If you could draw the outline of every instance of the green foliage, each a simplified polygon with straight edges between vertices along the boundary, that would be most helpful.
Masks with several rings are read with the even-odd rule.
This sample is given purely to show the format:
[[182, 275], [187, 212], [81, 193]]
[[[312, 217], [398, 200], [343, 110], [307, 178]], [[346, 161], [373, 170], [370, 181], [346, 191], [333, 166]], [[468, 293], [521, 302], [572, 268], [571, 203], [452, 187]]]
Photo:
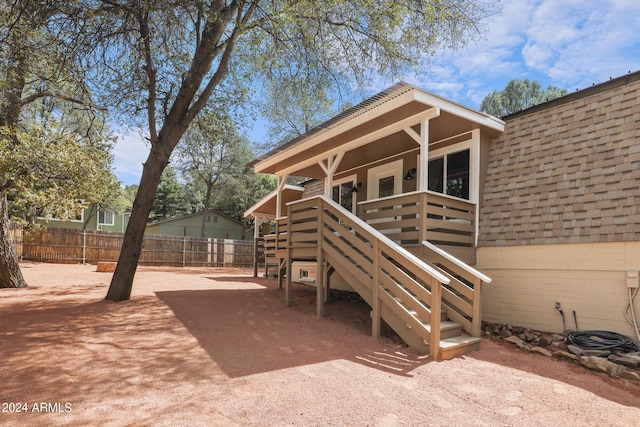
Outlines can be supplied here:
[[502, 117], [530, 107], [565, 95], [568, 93], [566, 89], [561, 89], [554, 86], [548, 86], [546, 90], [543, 90], [539, 82], [535, 81], [512, 79], [502, 91], [494, 91], [485, 97], [481, 104], [480, 110], [498, 117]]
[[[4, 127], [0, 136], [0, 187], [9, 191], [10, 209], [14, 218], [32, 225], [36, 217], [47, 217], [53, 215], [64, 220], [77, 216], [80, 210], [92, 203], [102, 202], [115, 191], [114, 187], [118, 185], [110, 171], [111, 156], [104, 148], [105, 141], [95, 144], [85, 137], [64, 131], [58, 121], [50, 120], [45, 124], [37, 122], [22, 126], [15, 134]], [[20, 143], [15, 144], [14, 135]]]
[[193, 213], [191, 207], [187, 198], [184, 185], [179, 181], [176, 173], [172, 167], [168, 166], [164, 171], [158, 187], [152, 211], [149, 217], [149, 221], [157, 221]]

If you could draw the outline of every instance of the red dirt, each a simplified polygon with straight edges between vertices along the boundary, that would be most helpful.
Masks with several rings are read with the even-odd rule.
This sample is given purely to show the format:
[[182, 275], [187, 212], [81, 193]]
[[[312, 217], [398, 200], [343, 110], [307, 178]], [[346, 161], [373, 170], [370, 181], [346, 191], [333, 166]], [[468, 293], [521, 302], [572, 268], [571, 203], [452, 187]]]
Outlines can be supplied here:
[[640, 418], [640, 384], [626, 379], [612, 379], [567, 362], [524, 352], [484, 339], [481, 350], [449, 361], [435, 362], [388, 337], [376, 340], [369, 337], [370, 319], [366, 307], [334, 299], [326, 305], [327, 316], [315, 317], [315, 288], [294, 285], [294, 307], [284, 308], [284, 291], [277, 289], [276, 280], [254, 279], [247, 270], [187, 268], [183, 269], [141, 267], [136, 276], [132, 300], [120, 303], [103, 301], [112, 273], [97, 273], [94, 266], [24, 263], [22, 267], [29, 289], [0, 289], [0, 385], [0, 411], [27, 407], [24, 413], [0, 412], [0, 425], [202, 425], [239, 426], [326, 425], [351, 426], [499, 425], [634, 426]]

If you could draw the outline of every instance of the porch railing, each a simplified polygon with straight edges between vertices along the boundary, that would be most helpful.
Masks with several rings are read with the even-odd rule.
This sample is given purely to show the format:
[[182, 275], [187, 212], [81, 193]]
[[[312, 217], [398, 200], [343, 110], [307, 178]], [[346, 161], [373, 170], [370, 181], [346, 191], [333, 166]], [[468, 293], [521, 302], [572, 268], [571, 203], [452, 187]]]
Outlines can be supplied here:
[[[427, 349], [434, 358], [440, 356], [441, 288], [451, 280], [435, 268], [423, 262], [415, 256], [386, 237], [333, 201], [323, 196], [318, 196], [288, 204], [291, 233], [290, 250], [295, 250], [296, 244], [314, 244], [316, 253], [344, 276], [372, 308], [373, 331], [375, 337], [380, 335], [380, 320], [393, 321], [389, 316], [399, 319], [394, 329], [406, 342], [413, 342], [415, 347]], [[318, 298], [322, 295], [319, 289]]]
[[397, 243], [408, 245], [420, 245], [422, 241], [427, 240], [433, 244], [467, 247], [475, 247], [476, 243], [477, 207], [475, 203], [462, 199], [430, 191], [414, 192], [383, 198], [365, 201], [358, 203], [358, 216], [387, 237]]

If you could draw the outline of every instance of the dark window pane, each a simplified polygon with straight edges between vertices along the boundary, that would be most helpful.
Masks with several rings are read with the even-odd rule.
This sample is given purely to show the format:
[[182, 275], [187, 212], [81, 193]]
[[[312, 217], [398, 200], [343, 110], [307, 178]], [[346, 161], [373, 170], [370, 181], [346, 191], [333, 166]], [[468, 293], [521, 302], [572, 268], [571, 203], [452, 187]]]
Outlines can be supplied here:
[[379, 192], [378, 197], [386, 197], [394, 195], [394, 191], [395, 177], [393, 176], [389, 176], [379, 180]]
[[352, 205], [353, 195], [352, 189], [354, 184], [352, 181], [344, 182], [340, 187], [340, 205], [346, 209], [351, 212], [353, 207]]
[[469, 185], [470, 153], [468, 149], [460, 152], [447, 155], [447, 194], [453, 196], [466, 199], [469, 199]]
[[442, 157], [428, 161], [428, 190], [443, 193], [444, 191], [443, 179], [444, 173], [444, 158]]

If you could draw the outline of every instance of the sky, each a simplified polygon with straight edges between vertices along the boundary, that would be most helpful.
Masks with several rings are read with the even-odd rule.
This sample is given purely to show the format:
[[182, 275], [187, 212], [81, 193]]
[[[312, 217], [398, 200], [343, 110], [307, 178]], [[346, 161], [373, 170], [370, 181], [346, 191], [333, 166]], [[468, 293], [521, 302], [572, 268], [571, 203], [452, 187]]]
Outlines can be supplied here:
[[[482, 39], [469, 42], [465, 48], [455, 51], [443, 51], [434, 56], [417, 71], [402, 77], [404, 81], [468, 107], [478, 109], [484, 97], [494, 90], [501, 91], [512, 78], [536, 80], [545, 88], [550, 85], [566, 89], [571, 92], [632, 72], [640, 70], [640, 2], [635, 0], [502, 0], [499, 12], [486, 20]], [[114, 173], [124, 185], [139, 183], [143, 163], [148, 155], [149, 148], [140, 135], [122, 132], [114, 149]], [[248, 135], [252, 142], [259, 143], [266, 136], [267, 124], [259, 120]], [[372, 81], [370, 91], [372, 95], [395, 83], [395, 81]]]

